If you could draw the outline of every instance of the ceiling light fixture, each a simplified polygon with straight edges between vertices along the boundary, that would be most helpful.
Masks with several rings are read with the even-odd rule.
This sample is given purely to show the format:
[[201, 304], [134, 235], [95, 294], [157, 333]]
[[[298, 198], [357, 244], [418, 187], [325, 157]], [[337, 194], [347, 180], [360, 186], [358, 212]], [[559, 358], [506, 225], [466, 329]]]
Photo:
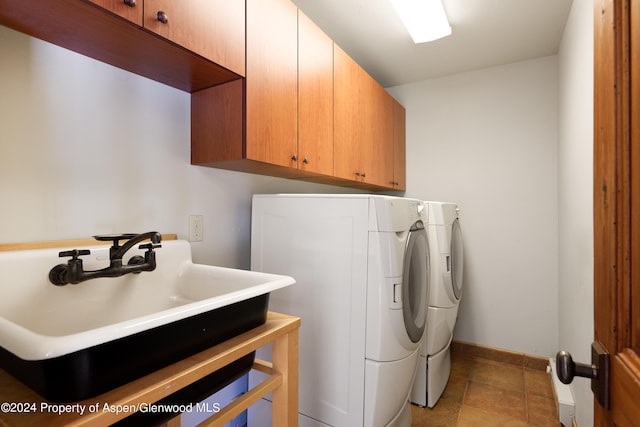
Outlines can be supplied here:
[[415, 43], [421, 43], [436, 40], [447, 36], [451, 34], [451, 29], [441, 0], [391, 0], [396, 10]]

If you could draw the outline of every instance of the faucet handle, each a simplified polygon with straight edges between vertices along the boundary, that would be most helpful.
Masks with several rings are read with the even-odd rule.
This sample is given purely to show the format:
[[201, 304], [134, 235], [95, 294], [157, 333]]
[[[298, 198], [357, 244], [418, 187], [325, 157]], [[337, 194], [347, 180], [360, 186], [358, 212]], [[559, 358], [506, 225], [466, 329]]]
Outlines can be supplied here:
[[112, 241], [114, 247], [119, 247], [119, 240], [128, 240], [133, 238], [138, 235], [134, 233], [125, 233], [123, 234], [110, 234], [98, 235], [94, 235], [93, 238], [99, 241]]
[[59, 257], [72, 257], [73, 260], [77, 260], [79, 256], [85, 255], [89, 255], [91, 253], [90, 250], [82, 250], [74, 249], [72, 250], [59, 252]]
[[150, 252], [157, 248], [161, 248], [163, 246], [160, 244], [155, 244], [151, 242], [146, 244], [142, 244], [137, 248], [140, 249], [145, 249]]

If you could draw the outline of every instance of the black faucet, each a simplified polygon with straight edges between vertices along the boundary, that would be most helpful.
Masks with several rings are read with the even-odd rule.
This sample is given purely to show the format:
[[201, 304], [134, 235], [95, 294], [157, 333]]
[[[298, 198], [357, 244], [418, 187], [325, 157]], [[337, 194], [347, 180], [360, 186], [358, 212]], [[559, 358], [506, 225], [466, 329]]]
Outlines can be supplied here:
[[[154, 249], [161, 247], [161, 234], [157, 232], [148, 232], [140, 234], [121, 234], [92, 236], [98, 241], [112, 241], [113, 244], [110, 249], [110, 265], [100, 270], [83, 271], [83, 261], [78, 256], [91, 254], [89, 250], [77, 250], [63, 251], [59, 253], [59, 257], [73, 257], [65, 264], [58, 264], [49, 271], [49, 279], [54, 285], [61, 286], [68, 284], [77, 284], [93, 278], [106, 277], [119, 277], [131, 273], [137, 274], [143, 271], [153, 271], [156, 267], [156, 259]], [[132, 257], [125, 266], [122, 262], [122, 258], [133, 246], [150, 238], [150, 243], [140, 245], [139, 249], [146, 249], [144, 257], [137, 255]], [[121, 247], [120, 240], [128, 240]]]

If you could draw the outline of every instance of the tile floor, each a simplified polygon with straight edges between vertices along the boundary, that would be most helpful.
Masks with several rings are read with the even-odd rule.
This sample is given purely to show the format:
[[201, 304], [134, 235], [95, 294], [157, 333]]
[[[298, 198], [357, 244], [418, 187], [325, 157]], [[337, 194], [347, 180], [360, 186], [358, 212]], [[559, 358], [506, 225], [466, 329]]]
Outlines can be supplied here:
[[421, 408], [412, 404], [413, 427], [464, 426], [492, 427], [497, 426], [522, 427], [531, 426], [561, 426], [557, 419], [557, 415], [550, 378], [544, 371], [478, 358], [468, 358], [464, 356], [453, 354], [451, 375], [443, 395], [433, 409]]

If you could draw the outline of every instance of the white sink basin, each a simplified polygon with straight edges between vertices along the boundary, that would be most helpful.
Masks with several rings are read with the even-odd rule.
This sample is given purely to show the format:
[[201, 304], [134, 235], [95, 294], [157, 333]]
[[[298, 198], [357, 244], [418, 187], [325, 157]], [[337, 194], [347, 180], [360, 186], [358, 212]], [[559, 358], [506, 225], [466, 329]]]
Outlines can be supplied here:
[[[150, 372], [149, 367], [154, 370], [250, 329], [264, 322], [268, 305], [268, 296], [271, 291], [296, 283], [291, 277], [196, 264], [192, 263], [190, 245], [185, 241], [163, 241], [161, 248], [156, 249], [157, 267], [155, 271], [110, 278], [93, 279], [76, 285], [56, 286], [49, 282], [48, 273], [52, 267], [68, 260], [58, 257], [59, 249], [32, 250], [0, 252], [0, 366], [51, 400], [65, 401], [82, 399], [102, 392]], [[48, 377], [34, 378], [33, 368], [54, 370], [69, 369], [67, 374], [55, 374], [60, 381], [73, 382], [66, 375], [85, 370], [75, 382], [80, 382], [79, 390], [58, 391], [64, 386]], [[109, 246], [82, 247], [92, 253], [82, 257], [85, 270], [95, 270], [108, 266]], [[105, 374], [93, 371], [122, 371], [124, 364], [132, 372], [119, 381], [112, 381], [113, 373]], [[130, 256], [143, 254], [143, 250], [133, 249], [124, 257], [125, 264]], [[103, 381], [94, 375], [105, 377], [106, 385], [94, 385]], [[157, 353], [168, 353], [160, 358]]]

